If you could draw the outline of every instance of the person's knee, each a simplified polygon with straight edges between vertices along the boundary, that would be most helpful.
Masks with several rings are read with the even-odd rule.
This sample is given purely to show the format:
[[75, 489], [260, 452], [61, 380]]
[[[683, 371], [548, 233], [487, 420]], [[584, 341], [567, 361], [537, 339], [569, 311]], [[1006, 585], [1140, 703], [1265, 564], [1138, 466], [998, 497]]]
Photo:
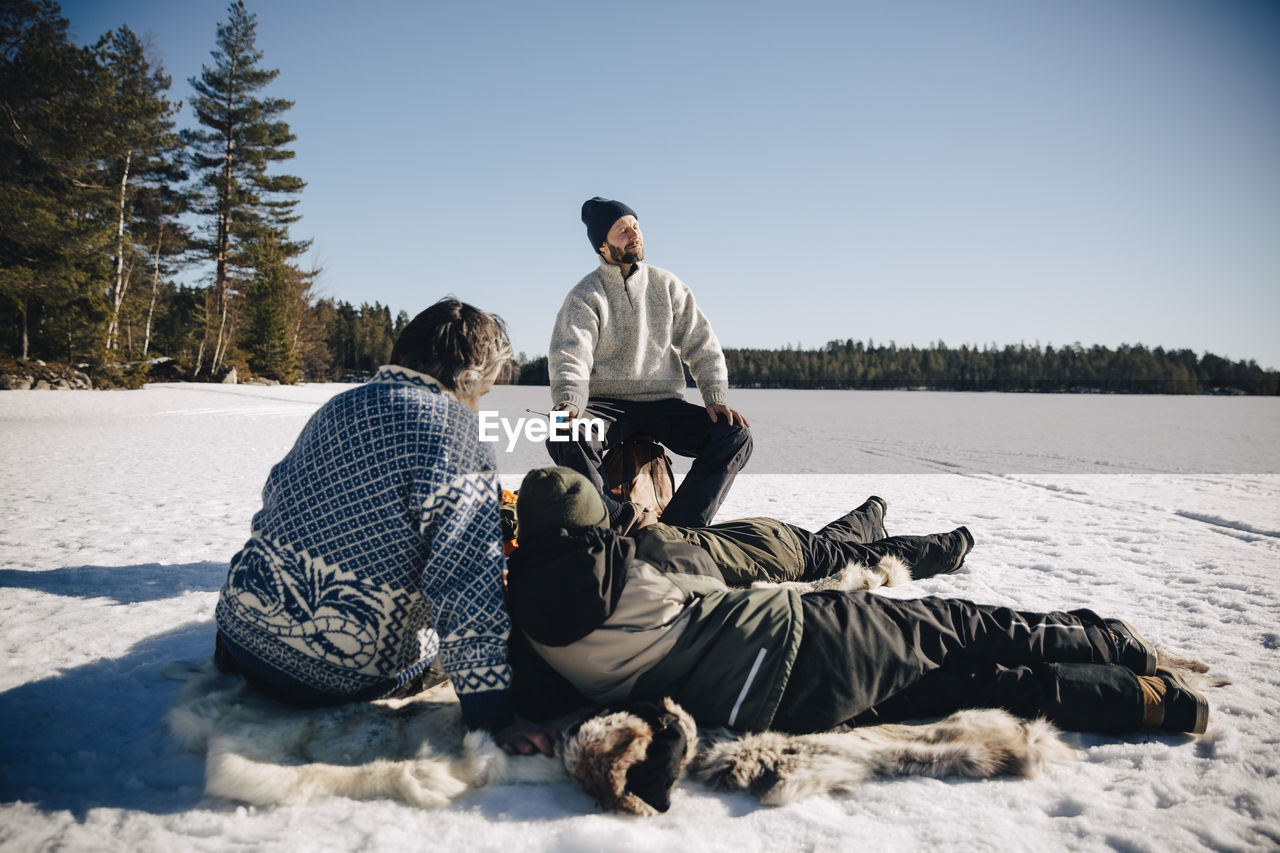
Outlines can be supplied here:
[[576, 453], [570, 454], [566, 452], [571, 442], [567, 442], [548, 438], [543, 442], [550, 458], [558, 465], [562, 465], [567, 466], [573, 456], [580, 456], [580, 450]]
[[739, 456], [744, 461], [750, 457], [754, 447], [753, 437], [749, 427], [742, 424], [737, 424], [726, 428], [720, 432], [719, 441], [722, 445], [733, 449], [734, 455]]
[[549, 437], [544, 443], [548, 453], [555, 464], [578, 469], [586, 467], [598, 467], [603, 457], [603, 449], [598, 442], [583, 440], [567, 440], [563, 438], [555, 439]]

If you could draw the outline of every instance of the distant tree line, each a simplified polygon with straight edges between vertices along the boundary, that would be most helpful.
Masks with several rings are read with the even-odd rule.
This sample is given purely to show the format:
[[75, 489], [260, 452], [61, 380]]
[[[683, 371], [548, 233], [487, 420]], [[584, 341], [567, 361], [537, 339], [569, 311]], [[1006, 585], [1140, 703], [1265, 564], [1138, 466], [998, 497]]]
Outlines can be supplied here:
[[[1020, 345], [949, 348], [942, 341], [925, 348], [848, 340], [831, 342], [821, 349], [725, 349], [730, 385], [738, 388], [915, 389], [966, 391], [1142, 393], [1188, 394], [1221, 393], [1276, 395], [1280, 389], [1280, 372], [1260, 368], [1255, 361], [1233, 362], [1209, 353], [1199, 355], [1188, 349], [1168, 350], [1128, 344], [1114, 349], [1097, 345], [1086, 348], [1078, 344], [1058, 348]], [[522, 384], [545, 384], [549, 381], [546, 357], [520, 364], [516, 380]]]
[[1134, 345], [1082, 347], [1079, 343], [1058, 348], [1020, 345], [949, 348], [940, 341], [926, 348], [902, 347], [849, 340], [831, 342], [817, 350], [788, 349], [780, 350], [739, 349], [726, 351], [730, 383], [738, 387], [876, 388], [926, 388], [939, 390], [1201, 394], [1220, 391], [1259, 395], [1276, 395], [1280, 373], [1261, 369], [1255, 362], [1233, 362], [1209, 353], [1200, 356], [1188, 349], [1170, 350]]

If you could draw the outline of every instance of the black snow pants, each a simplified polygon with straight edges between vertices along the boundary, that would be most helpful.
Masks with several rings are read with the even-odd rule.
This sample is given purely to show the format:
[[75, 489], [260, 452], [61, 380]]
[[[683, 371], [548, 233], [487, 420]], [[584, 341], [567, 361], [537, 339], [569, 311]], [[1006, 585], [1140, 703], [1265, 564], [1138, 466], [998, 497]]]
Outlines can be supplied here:
[[603, 455], [609, 448], [635, 435], [648, 435], [675, 454], [694, 458], [693, 462], [663, 513], [662, 521], [672, 525], [698, 527], [709, 525], [738, 473], [750, 457], [753, 446], [750, 428], [740, 423], [730, 426], [722, 416], [714, 423], [705, 408], [676, 398], [647, 402], [596, 398], [590, 400], [578, 417], [599, 419], [607, 423], [604, 441], [582, 435], [578, 441], [547, 440], [546, 447], [555, 464], [571, 468], [586, 476], [601, 493], [612, 520], [618, 517], [621, 505], [609, 494], [603, 469]]
[[1026, 718], [1044, 716], [1064, 729], [1105, 733], [1132, 732], [1142, 726], [1143, 700], [1137, 676], [1119, 664], [1115, 640], [1093, 611], [1034, 613], [934, 597], [900, 601], [872, 593], [827, 591], [802, 595], [803, 632], [796, 658], [771, 728], [794, 733], [823, 731], [843, 723], [867, 724], [947, 714], [967, 707], [1003, 708]]
[[851, 562], [874, 567], [883, 556], [897, 556], [911, 569], [913, 578], [922, 579], [954, 570], [963, 543], [959, 533], [888, 536], [883, 523], [883, 504], [870, 499], [851, 512], [813, 533], [791, 524], [787, 524], [799, 537], [805, 565], [800, 580], [811, 581], [826, 577], [842, 569]]

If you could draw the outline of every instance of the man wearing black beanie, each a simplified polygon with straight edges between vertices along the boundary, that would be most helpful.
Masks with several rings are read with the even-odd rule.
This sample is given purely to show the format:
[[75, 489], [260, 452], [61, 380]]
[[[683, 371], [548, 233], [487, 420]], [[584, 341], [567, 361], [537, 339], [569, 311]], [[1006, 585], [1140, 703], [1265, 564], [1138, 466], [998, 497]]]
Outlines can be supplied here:
[[[550, 439], [546, 444], [554, 462], [584, 474], [602, 495], [613, 526], [626, 530], [635, 523], [636, 506], [618, 503], [609, 493], [602, 462], [605, 450], [634, 435], [648, 435], [675, 454], [695, 458], [691, 468], [663, 512], [663, 522], [696, 527], [710, 524], [737, 474], [751, 455], [752, 439], [746, 419], [726, 404], [727, 370], [720, 344], [688, 287], [668, 271], [644, 263], [644, 242], [635, 211], [620, 201], [596, 197], [585, 202], [580, 213], [590, 243], [599, 256], [599, 267], [580, 281], [567, 296], [557, 316], [549, 350], [549, 369], [554, 410], [567, 413], [567, 417], [597, 419], [607, 423], [606, 436], [584, 435], [569, 441]], [[700, 390], [704, 408], [683, 400], [686, 366]]]

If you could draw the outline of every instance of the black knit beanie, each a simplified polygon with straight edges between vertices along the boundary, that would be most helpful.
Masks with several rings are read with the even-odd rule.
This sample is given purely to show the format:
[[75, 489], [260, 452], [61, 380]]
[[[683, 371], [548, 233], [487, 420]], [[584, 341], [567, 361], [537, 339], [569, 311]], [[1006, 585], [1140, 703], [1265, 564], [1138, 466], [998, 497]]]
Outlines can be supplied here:
[[609, 515], [600, 494], [585, 476], [567, 467], [549, 467], [530, 471], [524, 478], [517, 496], [516, 513], [520, 538], [524, 540], [545, 532], [563, 528], [568, 529], [593, 526], [607, 528], [609, 524]]
[[619, 219], [627, 215], [636, 216], [635, 211], [620, 201], [606, 199], [601, 197], [595, 197], [583, 203], [580, 216], [587, 229], [587, 235], [594, 251], [604, 243], [611, 228]]

